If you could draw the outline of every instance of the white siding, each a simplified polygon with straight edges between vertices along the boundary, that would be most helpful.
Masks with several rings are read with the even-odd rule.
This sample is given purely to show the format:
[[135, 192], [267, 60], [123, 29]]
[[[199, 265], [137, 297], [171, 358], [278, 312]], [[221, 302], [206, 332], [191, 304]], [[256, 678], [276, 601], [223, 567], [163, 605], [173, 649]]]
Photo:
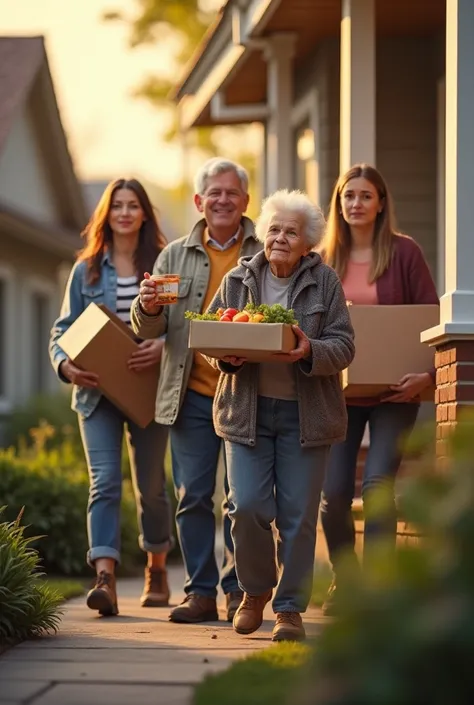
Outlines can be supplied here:
[[25, 106], [19, 114], [11, 130], [6, 143], [0, 155], [0, 200], [12, 205], [22, 212], [44, 222], [59, 222], [60, 218], [55, 203], [52, 187], [48, 179], [45, 166], [35, 132], [33, 119], [29, 107]]

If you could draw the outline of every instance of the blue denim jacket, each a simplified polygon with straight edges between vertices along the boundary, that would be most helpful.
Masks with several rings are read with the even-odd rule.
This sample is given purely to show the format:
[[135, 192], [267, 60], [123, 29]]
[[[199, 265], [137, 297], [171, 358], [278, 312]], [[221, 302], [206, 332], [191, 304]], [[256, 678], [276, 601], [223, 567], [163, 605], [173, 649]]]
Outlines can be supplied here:
[[[57, 342], [63, 333], [68, 329], [87, 307], [90, 303], [103, 304], [112, 311], [116, 313], [116, 303], [117, 281], [116, 269], [111, 261], [108, 252], [103, 257], [99, 280], [93, 284], [88, 283], [86, 277], [87, 264], [83, 261], [76, 262], [71, 271], [66, 288], [60, 314], [51, 331], [49, 350], [51, 362], [60, 380], [69, 384], [69, 381], [59, 372], [59, 364], [68, 358]], [[72, 397], [72, 409], [85, 417], [90, 416], [96, 407], [101, 397], [101, 392], [95, 389], [81, 387], [74, 385]]]

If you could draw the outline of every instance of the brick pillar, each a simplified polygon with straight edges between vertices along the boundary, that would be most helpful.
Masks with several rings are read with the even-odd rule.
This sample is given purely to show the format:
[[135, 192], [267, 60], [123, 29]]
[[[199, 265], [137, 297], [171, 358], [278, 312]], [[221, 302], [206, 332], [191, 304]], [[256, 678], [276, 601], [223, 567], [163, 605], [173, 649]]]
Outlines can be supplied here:
[[436, 389], [435, 396], [437, 431], [436, 451], [439, 458], [446, 457], [446, 439], [459, 421], [461, 413], [468, 408], [474, 408], [474, 341], [468, 340], [461, 340], [444, 343], [436, 347], [435, 361], [436, 371]]

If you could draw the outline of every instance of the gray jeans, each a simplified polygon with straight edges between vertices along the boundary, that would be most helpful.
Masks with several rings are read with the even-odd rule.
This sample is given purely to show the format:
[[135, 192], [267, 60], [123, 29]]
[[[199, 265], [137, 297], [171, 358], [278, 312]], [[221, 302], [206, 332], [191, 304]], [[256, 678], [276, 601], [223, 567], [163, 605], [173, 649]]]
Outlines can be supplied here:
[[[301, 446], [298, 402], [258, 397], [256, 446], [252, 447], [234, 442], [225, 442], [230, 492], [230, 513], [237, 575], [241, 589], [251, 595], [260, 595], [277, 586], [272, 605], [274, 612], [305, 612], [311, 594], [314, 563], [318, 506], [330, 446], [306, 448]], [[274, 520], [278, 533], [276, 556], [272, 524]]]
[[387, 495], [383, 513], [373, 517], [366, 517], [364, 531], [364, 547], [374, 538], [386, 538], [395, 545], [397, 517], [394, 496], [394, 481], [402, 459], [400, 443], [403, 437], [411, 432], [415, 424], [420, 405], [413, 403], [386, 403], [370, 406], [360, 406], [348, 405], [348, 428], [346, 440], [332, 446], [321, 498], [321, 520], [333, 569], [337, 572], [338, 555], [354, 556], [355, 532], [351, 509], [355, 488], [357, 458], [366, 424], [369, 423], [370, 445], [365, 463], [362, 485], [362, 497], [365, 510], [374, 490], [385, 488]]

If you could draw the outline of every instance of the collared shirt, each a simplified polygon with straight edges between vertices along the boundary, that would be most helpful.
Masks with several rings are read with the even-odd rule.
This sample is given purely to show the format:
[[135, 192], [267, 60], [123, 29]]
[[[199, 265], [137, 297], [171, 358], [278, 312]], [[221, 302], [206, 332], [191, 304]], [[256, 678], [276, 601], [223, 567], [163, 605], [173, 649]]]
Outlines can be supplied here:
[[217, 241], [211, 236], [207, 227], [205, 228], [203, 236], [204, 242], [205, 243], [221, 251], [225, 251], [231, 247], [238, 241], [241, 234], [242, 228], [240, 224], [235, 234], [224, 243], [223, 244]]

